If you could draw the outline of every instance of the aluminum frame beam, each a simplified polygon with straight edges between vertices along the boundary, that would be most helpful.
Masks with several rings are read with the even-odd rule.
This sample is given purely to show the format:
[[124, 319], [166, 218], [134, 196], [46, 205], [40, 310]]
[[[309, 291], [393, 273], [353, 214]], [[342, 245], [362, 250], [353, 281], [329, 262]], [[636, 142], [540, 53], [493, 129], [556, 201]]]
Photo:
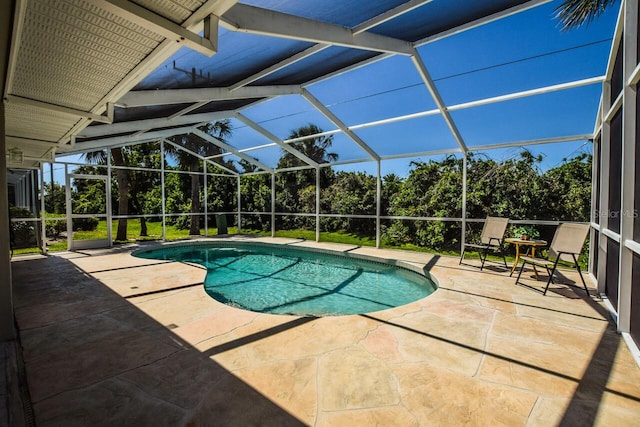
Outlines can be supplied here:
[[315, 167], [317, 167], [319, 164], [301, 152], [285, 143], [276, 136], [261, 126], [242, 114], [238, 112], [235, 117], [253, 129], [279, 146], [283, 149], [309, 165]]
[[[228, 172], [233, 176], [240, 176], [237, 172], [217, 163], [209, 161], [200, 155], [174, 142], [170, 141], [166, 139], [162, 139], [162, 143], [171, 145], [178, 149], [187, 153], [203, 161], [203, 162], [207, 162], [219, 168]], [[186, 172], [181, 171], [182, 173], [186, 173], [188, 174], [193, 172]], [[175, 171], [169, 171], [170, 173], [173, 172]], [[166, 174], [166, 169], [165, 172]]]
[[156, 139], [166, 138], [172, 136], [190, 133], [196, 125], [150, 132], [142, 134], [127, 135], [88, 141], [78, 141], [74, 147], [68, 146], [60, 147], [59, 152], [66, 154], [85, 152], [97, 149], [107, 148], [120, 145], [125, 145], [135, 143], [140, 143]]
[[234, 111], [222, 111], [217, 112], [178, 116], [174, 118], [171, 117], [141, 120], [126, 122], [116, 123], [109, 125], [91, 126], [86, 128], [76, 135], [79, 138], [93, 138], [107, 135], [150, 130], [156, 128], [160, 128], [172, 126], [192, 124], [225, 119], [234, 116]]
[[365, 50], [388, 53], [392, 53], [411, 56], [413, 48], [412, 43], [372, 33], [364, 32], [356, 34], [349, 28], [261, 8], [240, 4], [236, 4], [220, 18], [221, 23], [233, 31], [264, 35], [324, 44], [334, 45]]
[[118, 105], [124, 108], [187, 103], [209, 102], [213, 101], [239, 99], [261, 98], [285, 95], [293, 95], [302, 93], [300, 85], [276, 85], [274, 86], [257, 86], [245, 87], [234, 89], [216, 87], [212, 88], [182, 89], [154, 90], [136, 91], [128, 93], [118, 100]]
[[436, 105], [459, 146], [463, 152], [467, 151], [466, 145], [445, 104], [438, 91], [424, 63], [417, 50], [415, 50], [411, 59], [419, 73], [436, 104]]
[[379, 160], [380, 156], [363, 140], [345, 125], [342, 121], [307, 90], [303, 88], [302, 96], [313, 106], [328, 119], [332, 122], [344, 133], [350, 138], [362, 149], [370, 155], [374, 160]]
[[264, 170], [269, 172], [273, 172], [273, 168], [270, 167], [256, 159], [239, 151], [235, 148], [221, 140], [198, 129], [194, 129], [191, 133], [227, 151]]

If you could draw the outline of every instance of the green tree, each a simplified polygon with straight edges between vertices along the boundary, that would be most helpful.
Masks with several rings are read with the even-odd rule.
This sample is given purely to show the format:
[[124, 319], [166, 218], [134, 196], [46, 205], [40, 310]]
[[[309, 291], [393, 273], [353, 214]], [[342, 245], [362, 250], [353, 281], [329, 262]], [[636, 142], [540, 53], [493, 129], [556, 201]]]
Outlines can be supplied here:
[[586, 222], [590, 220], [591, 202], [591, 184], [592, 154], [582, 154], [569, 161], [564, 161], [562, 165], [549, 170], [542, 175], [541, 198], [546, 203], [541, 203], [539, 207], [543, 211], [546, 218], [557, 220]]
[[588, 24], [605, 12], [607, 8], [616, 3], [618, 0], [565, 0], [555, 9], [556, 16], [562, 25], [562, 29], [566, 31], [580, 27], [584, 24]]
[[[361, 172], [346, 172], [342, 171], [335, 174], [333, 182], [327, 189], [323, 189], [323, 212], [328, 210], [330, 213], [342, 215], [376, 215], [377, 181], [375, 176]], [[364, 219], [358, 219], [342, 217], [327, 219], [331, 231], [343, 230], [372, 236], [375, 232], [375, 221]]]
[[[316, 175], [316, 170], [312, 168], [291, 172], [278, 173], [276, 183], [277, 188], [276, 199], [276, 209], [283, 212], [304, 212], [301, 202], [301, 196], [304, 201], [304, 206], [308, 207], [313, 204], [315, 213]], [[317, 163], [323, 164], [338, 160], [338, 155], [330, 151], [333, 141], [333, 136], [319, 136], [291, 143], [290, 146]], [[282, 150], [282, 155], [277, 164], [277, 169], [284, 169], [294, 167], [305, 166], [306, 163], [286, 150]], [[324, 131], [312, 123], [292, 131], [287, 138], [292, 139], [319, 134]], [[301, 217], [293, 219], [279, 219], [285, 227], [311, 227], [312, 219]], [[329, 167], [321, 167], [320, 172], [320, 188], [326, 188], [332, 183], [334, 176], [333, 170]]]
[[49, 213], [62, 214], [66, 213], [66, 196], [65, 192], [66, 190], [64, 186], [53, 182], [53, 187], [51, 183], [45, 183], [43, 189], [45, 197], [45, 212]]
[[[139, 170], [128, 170], [129, 198], [129, 208], [131, 213], [141, 215], [140, 219], [140, 236], [148, 236], [145, 214], [151, 213], [146, 209], [149, 204], [149, 199], [152, 195], [151, 190], [161, 185], [159, 172]], [[137, 145], [128, 149], [126, 157], [127, 165], [143, 168], [160, 169], [161, 155], [159, 143], [146, 143]]]
[[[191, 174], [190, 197], [191, 203], [190, 212], [191, 214], [189, 235], [200, 235], [200, 212], [201, 208], [200, 199], [200, 176], [194, 172], [202, 171], [202, 161], [199, 159], [209, 157], [222, 153], [222, 150], [217, 146], [201, 138], [194, 134], [171, 136], [169, 140], [189, 151], [196, 154], [197, 157], [184, 150], [177, 149], [170, 145], [166, 147], [168, 154], [174, 157], [182, 169], [186, 169], [193, 173]], [[222, 121], [211, 122], [206, 125], [202, 131], [224, 142], [226, 138], [231, 135], [232, 129], [229, 120], [220, 120]], [[232, 162], [225, 162], [217, 158], [217, 162], [229, 169], [234, 169]]]
[[[124, 216], [128, 215], [128, 180], [127, 171], [123, 169], [116, 169], [116, 176], [118, 192], [118, 216]], [[84, 154], [85, 159], [90, 163], [105, 165], [107, 164], [107, 151], [101, 149], [100, 151], [90, 152]], [[111, 156], [111, 163], [113, 166], [122, 167], [126, 166], [124, 153], [122, 147], [116, 147], [108, 149]], [[127, 232], [127, 218], [119, 218], [116, 236], [116, 240], [126, 240]]]
[[[391, 202], [390, 213], [395, 216], [450, 217], [459, 217], [461, 213], [462, 160], [452, 156], [448, 156], [441, 161], [412, 162], [412, 168], [407, 179], [400, 188], [398, 194]], [[456, 245], [459, 240], [459, 225], [443, 221], [394, 221], [384, 238], [389, 242], [407, 243], [406, 239], [417, 245], [439, 249], [449, 248]]]

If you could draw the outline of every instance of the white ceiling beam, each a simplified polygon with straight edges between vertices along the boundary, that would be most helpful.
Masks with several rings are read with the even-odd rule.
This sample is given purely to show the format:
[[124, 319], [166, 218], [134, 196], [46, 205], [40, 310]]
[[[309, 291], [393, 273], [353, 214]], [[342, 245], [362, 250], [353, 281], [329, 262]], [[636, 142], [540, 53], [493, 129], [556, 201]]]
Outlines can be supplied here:
[[332, 122], [344, 133], [356, 143], [361, 148], [366, 152], [374, 159], [379, 160], [380, 156], [367, 144], [357, 135], [351, 130], [332, 112], [326, 107], [306, 89], [303, 89], [302, 96], [310, 103], [321, 113]]
[[214, 15], [209, 15], [204, 18], [204, 29], [205, 37], [202, 37], [195, 33], [147, 9], [127, 0], [87, 0], [92, 4], [102, 9], [162, 36], [180, 45], [184, 45], [207, 56], [211, 56], [217, 52], [217, 26], [218, 18]]
[[276, 85], [274, 86], [249, 86], [240, 88], [233, 90], [226, 88], [210, 88], [176, 89], [133, 91], [126, 94], [118, 101], [118, 105], [124, 108], [160, 105], [187, 103], [208, 102], [222, 100], [241, 99], [260, 98], [284, 95], [301, 94], [301, 88], [297, 85]]
[[416, 50], [414, 55], [411, 58], [416, 68], [421, 76], [435, 103], [461, 150], [465, 152], [468, 150], [462, 137], [444, 103], [426, 67], [419, 54]]
[[6, 95], [4, 103], [36, 107], [42, 109], [65, 114], [76, 117], [90, 119], [88, 120], [104, 123], [112, 123], [112, 118], [85, 111], [58, 105], [36, 100], [21, 97], [13, 95]]
[[107, 125], [91, 126], [87, 127], [76, 135], [80, 138], [92, 138], [109, 135], [141, 131], [146, 131], [152, 129], [172, 126], [185, 125], [225, 119], [234, 115], [233, 111], [216, 112], [187, 115], [171, 118], [161, 118], [124, 122]]
[[602, 83], [606, 77], [600, 76], [560, 84], [513, 93], [459, 104], [448, 106], [447, 110], [452, 111], [469, 108], [517, 99], [538, 95], [550, 93], [557, 91], [566, 90], [584, 86]]
[[150, 132], [138, 135], [127, 135], [84, 141], [76, 140], [76, 143], [72, 150], [66, 149], [66, 146], [60, 147], [59, 152], [80, 152], [106, 148], [111, 146], [124, 145], [133, 143], [166, 138], [172, 136], [191, 133], [190, 132], [196, 125]]
[[[178, 51], [181, 45], [170, 40], [166, 40], [161, 43], [145, 58], [139, 63], [110, 91], [100, 100], [96, 104], [91, 112], [95, 114], [100, 114], [105, 111], [106, 105], [115, 101], [120, 98], [173, 54]], [[194, 32], [198, 32], [202, 30], [202, 21], [210, 14], [220, 16], [224, 13], [238, 1], [236, 0], [208, 0], [197, 10], [182, 23], [181, 27]], [[90, 123], [86, 118], [79, 122], [60, 138], [61, 142], [69, 141], [70, 137], [83, 129]]]
[[331, 45], [341, 46], [372, 51], [400, 54], [408, 56], [412, 54], [413, 47], [411, 43], [405, 41], [367, 32], [356, 34], [349, 28], [338, 25], [322, 22], [243, 4], [237, 4], [221, 17], [221, 22], [232, 31], [243, 32]]
[[192, 133], [209, 142], [229, 152], [262, 169], [270, 172], [274, 169], [254, 158], [241, 152], [235, 148], [216, 137], [208, 134], [204, 132], [199, 129], [195, 129]]
[[309, 165], [317, 168], [319, 164], [298, 150], [285, 143], [276, 136], [261, 126], [242, 114], [238, 112], [235, 117], [253, 129], [279, 146], [284, 150], [288, 152]]
[[[327, 44], [317, 44], [284, 60], [246, 78], [231, 86], [230, 89], [233, 90], [242, 87], [267, 76], [326, 49], [331, 46]], [[358, 34], [368, 30], [374, 27], [423, 5], [429, 3], [434, 0], [412, 0], [353, 28], [353, 33]]]
[[237, 172], [222, 165], [214, 162], [209, 161], [202, 156], [198, 154], [193, 151], [186, 148], [181, 145], [167, 139], [163, 139], [164, 142], [174, 147], [179, 150], [183, 151], [203, 161], [213, 165], [225, 171], [226, 171], [235, 176], [239, 175]]
[[470, 30], [499, 20], [528, 10], [545, 4], [550, 2], [553, 0], [533, 0], [528, 2], [527, 2], [493, 14], [450, 29], [429, 37], [427, 37], [414, 43], [416, 47], [430, 43]]
[[519, 141], [501, 143], [476, 146], [472, 146], [468, 148], [468, 151], [484, 151], [496, 149], [519, 147], [557, 143], [561, 143], [586, 140], [591, 140], [594, 136], [591, 134], [580, 134], [561, 137], [555, 137], [538, 139]]
[[411, 0], [373, 18], [353, 28], [355, 34], [361, 33], [404, 14], [424, 5], [432, 2], [434, 0]]

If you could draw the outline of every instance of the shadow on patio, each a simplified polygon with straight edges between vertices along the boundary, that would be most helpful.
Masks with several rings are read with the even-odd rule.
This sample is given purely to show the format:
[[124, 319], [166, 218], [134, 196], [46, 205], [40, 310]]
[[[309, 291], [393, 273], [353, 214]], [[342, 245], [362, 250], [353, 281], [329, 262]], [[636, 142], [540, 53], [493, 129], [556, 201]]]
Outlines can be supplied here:
[[363, 315], [308, 318], [253, 313], [225, 306], [209, 298], [200, 285], [206, 272], [192, 265], [151, 261], [130, 257], [126, 252], [69, 254], [13, 263], [16, 307], [29, 388], [38, 425], [136, 424], [141, 425], [433, 425], [485, 425], [498, 422], [507, 425], [629, 425], [640, 417], [640, 372], [599, 302], [577, 291], [568, 299], [561, 285], [545, 296], [517, 285], [507, 272], [484, 271], [457, 265], [457, 258], [363, 247], [350, 252], [398, 259], [419, 264], [437, 278], [440, 288], [429, 297], [401, 307]]

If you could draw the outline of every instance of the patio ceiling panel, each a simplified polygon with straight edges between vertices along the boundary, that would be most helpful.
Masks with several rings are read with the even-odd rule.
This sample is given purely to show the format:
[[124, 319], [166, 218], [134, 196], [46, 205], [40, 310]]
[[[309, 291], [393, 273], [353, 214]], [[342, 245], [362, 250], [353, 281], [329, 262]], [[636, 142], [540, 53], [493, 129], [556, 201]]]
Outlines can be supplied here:
[[[15, 69], [7, 92], [16, 96], [87, 111], [95, 107], [97, 102], [123, 78], [162, 41], [162, 37], [137, 25], [120, 18], [88, 3], [77, 0], [62, 1], [32, 0], [26, 3], [23, 25], [30, 30], [22, 32], [17, 50]], [[82, 72], [69, 72], [69, 70], [82, 70]]]
[[288, 40], [229, 31], [221, 28], [219, 32], [219, 46], [217, 54], [209, 57], [185, 48], [180, 49], [177, 53], [154, 70], [132, 90], [141, 90], [172, 89], [202, 87], [226, 87], [271, 65], [309, 47], [311, 43], [294, 40]]
[[65, 135], [69, 128], [75, 125], [79, 120], [79, 118], [64, 113], [42, 108], [35, 107], [18, 103], [12, 103], [10, 102], [5, 104], [6, 126], [6, 136], [18, 136], [23, 138], [46, 141], [53, 144], [57, 144], [61, 138]]
[[331, 73], [337, 72], [353, 65], [383, 56], [379, 53], [336, 46], [331, 46], [295, 63], [270, 74], [257, 80], [255, 84], [265, 85], [278, 84], [300, 84], [307, 83]]

